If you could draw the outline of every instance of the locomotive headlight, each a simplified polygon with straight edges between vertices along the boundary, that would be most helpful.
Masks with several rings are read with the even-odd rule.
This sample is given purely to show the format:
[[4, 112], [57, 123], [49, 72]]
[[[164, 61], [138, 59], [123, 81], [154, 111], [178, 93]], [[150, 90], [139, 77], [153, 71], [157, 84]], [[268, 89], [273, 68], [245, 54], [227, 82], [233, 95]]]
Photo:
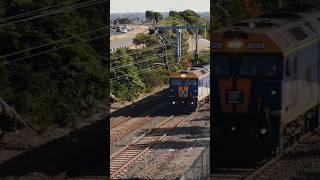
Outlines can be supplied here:
[[235, 131], [236, 129], [236, 127], [234, 125], [231, 129], [231, 131]]
[[195, 102], [191, 102], [192, 106], [194, 103]]
[[186, 74], [181, 74], [180, 77], [185, 78], [186, 76]]
[[265, 129], [261, 129], [260, 132], [260, 134], [263, 135], [267, 133], [267, 129], [263, 128]]
[[276, 95], [276, 91], [274, 90], [272, 90], [271, 93], [271, 95]]
[[242, 44], [242, 42], [240, 41], [232, 41], [227, 44], [228, 48], [233, 49], [237, 49], [241, 48]]
[[176, 104], [175, 100], [174, 102], [173, 100], [172, 104]]

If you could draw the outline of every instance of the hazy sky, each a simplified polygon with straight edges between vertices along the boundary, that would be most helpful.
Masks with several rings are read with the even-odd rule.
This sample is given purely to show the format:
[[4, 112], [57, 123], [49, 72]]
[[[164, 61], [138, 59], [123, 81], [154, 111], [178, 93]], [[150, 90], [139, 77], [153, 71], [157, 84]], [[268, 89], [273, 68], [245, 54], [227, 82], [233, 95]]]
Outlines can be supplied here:
[[144, 12], [147, 10], [162, 12], [167, 12], [171, 10], [181, 11], [182, 10], [191, 9], [197, 12], [209, 12], [210, 10], [210, 0], [110, 0], [110, 9], [111, 13], [115, 13], [136, 12]]

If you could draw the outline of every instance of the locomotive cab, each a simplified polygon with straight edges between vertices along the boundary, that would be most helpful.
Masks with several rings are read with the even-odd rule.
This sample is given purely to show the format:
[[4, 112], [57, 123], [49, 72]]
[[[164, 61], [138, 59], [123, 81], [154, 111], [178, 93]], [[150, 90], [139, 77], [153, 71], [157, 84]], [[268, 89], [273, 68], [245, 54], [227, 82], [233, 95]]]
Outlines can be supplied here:
[[[170, 81], [170, 96], [169, 96], [171, 104], [180, 107], [185, 107], [186, 109], [190, 108], [191, 109], [196, 109], [198, 105], [198, 97], [197, 99], [198, 93], [198, 81], [197, 79], [181, 78], [180, 79], [176, 78], [171, 78]], [[181, 74], [181, 76], [185, 75], [186, 74]]]
[[214, 38], [212, 46], [211, 61], [213, 67], [212, 78], [215, 83], [212, 83], [213, 93], [213, 117], [214, 121], [210, 124], [213, 128], [213, 134], [215, 162], [219, 162], [219, 158], [224, 161], [226, 157], [232, 159], [236, 159], [241, 160], [242, 156], [244, 160], [251, 159], [254, 161], [257, 159], [262, 159], [274, 153], [279, 143], [278, 139], [279, 133], [280, 112], [282, 104], [281, 100], [283, 72], [283, 55], [280, 49], [267, 36], [262, 33], [253, 33], [246, 31], [238, 31], [218, 30], [213, 36]]
[[171, 105], [177, 108], [176, 110], [182, 112], [194, 111], [198, 109], [202, 101], [209, 98], [210, 92], [210, 75], [209, 66], [197, 66], [190, 69], [180, 71], [171, 73], [170, 78], [169, 96], [169, 100]]
[[[216, 148], [224, 153], [228, 152], [228, 156], [232, 157], [232, 153], [236, 157], [254, 156], [258, 159], [270, 155], [274, 149], [277, 143], [275, 139], [279, 118], [275, 116], [270, 116], [270, 113], [279, 112], [281, 108], [281, 82], [283, 74], [283, 58], [278, 54], [251, 54], [220, 53], [212, 54], [213, 74], [214, 83], [213, 85], [214, 97], [213, 105], [214, 113], [214, 136], [216, 140], [215, 144], [224, 144]], [[228, 146], [224, 146], [227, 140]]]

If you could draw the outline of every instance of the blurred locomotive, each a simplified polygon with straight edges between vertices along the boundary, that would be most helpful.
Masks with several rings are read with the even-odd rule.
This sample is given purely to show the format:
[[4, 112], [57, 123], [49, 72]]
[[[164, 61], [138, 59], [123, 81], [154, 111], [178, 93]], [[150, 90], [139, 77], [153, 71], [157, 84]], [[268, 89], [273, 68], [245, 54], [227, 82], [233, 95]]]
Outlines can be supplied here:
[[169, 100], [173, 106], [177, 107], [179, 111], [193, 111], [198, 109], [201, 103], [205, 102], [209, 100], [210, 92], [210, 65], [196, 65], [198, 66], [193, 66], [189, 69], [177, 71], [170, 74]]
[[212, 77], [213, 81], [212, 86], [213, 95], [212, 112], [213, 120], [211, 124], [213, 144], [213, 161], [218, 162], [225, 161], [225, 158], [234, 159], [252, 157], [256, 160], [272, 156], [282, 152], [292, 145], [306, 133], [318, 127], [319, 123], [320, 83], [320, 10], [309, 10], [308, 12], [282, 11], [266, 14], [220, 29], [213, 31], [211, 42], [211, 51]]

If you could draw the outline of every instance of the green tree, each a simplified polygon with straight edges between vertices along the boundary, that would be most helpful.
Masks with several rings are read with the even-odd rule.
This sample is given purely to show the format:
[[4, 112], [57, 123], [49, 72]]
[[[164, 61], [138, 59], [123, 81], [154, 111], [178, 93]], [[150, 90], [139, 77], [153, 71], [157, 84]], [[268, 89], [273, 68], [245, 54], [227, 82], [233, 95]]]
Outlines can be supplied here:
[[169, 11], [169, 16], [175, 18], [182, 18], [179, 13], [180, 12], [174, 11]]
[[205, 19], [201, 18], [201, 16], [192, 10], [184, 10], [186, 11], [179, 12], [179, 14], [187, 23], [192, 25], [199, 24], [203, 24], [204, 20]]
[[161, 13], [159, 12], [154, 12], [153, 16], [155, 21], [156, 21], [156, 23], [160, 22], [158, 21], [164, 18], [163, 17]]
[[111, 84], [111, 93], [115, 95], [116, 97], [121, 99], [124, 100], [132, 100], [138, 96], [141, 93], [145, 92], [145, 84], [144, 84], [139, 76], [137, 67], [133, 64], [133, 58], [126, 53], [125, 49], [121, 48], [111, 57], [111, 64], [110, 75], [113, 80]]
[[[96, 40], [85, 42], [88, 39], [106, 34], [108, 30], [102, 30], [92, 34], [67, 40], [22, 53], [13, 56], [9, 56], [0, 60], [0, 96], [9, 104], [14, 107], [21, 116], [28, 121], [36, 123], [65, 125], [75, 121], [80, 117], [87, 116], [94, 110], [98, 103], [102, 102], [110, 95], [106, 93], [108, 79], [108, 75], [106, 69], [108, 62], [105, 58], [106, 40], [101, 38]], [[104, 18], [99, 9], [95, 6], [89, 6], [89, 7], [78, 9], [19, 23], [7, 25], [0, 27], [0, 38], [2, 45], [0, 48], [0, 54], [3, 55], [31, 48], [37, 46], [63, 39], [66, 39], [77, 34], [86, 32], [105, 26]], [[64, 2], [63, 0], [47, 1], [23, 0], [3, 0], [0, 4], [0, 17], [4, 18], [25, 12], [56, 5]], [[60, 47], [76, 43], [78, 44], [64, 48]], [[19, 58], [25, 58], [18, 62], [12, 62]], [[33, 57], [26, 58], [28, 55]]]
[[147, 11], [146, 10], [145, 17], [148, 21], [152, 21], [155, 20], [154, 13], [153, 11]]
[[132, 21], [128, 18], [121, 18], [117, 20], [119, 21], [118, 22], [121, 24], [132, 24]]
[[155, 45], [159, 45], [159, 41], [160, 42], [158, 37], [154, 35], [148, 35], [141, 33], [140, 33], [133, 39], [133, 43], [139, 45], [139, 44], [143, 44], [147, 46], [145, 47], [151, 47]]

